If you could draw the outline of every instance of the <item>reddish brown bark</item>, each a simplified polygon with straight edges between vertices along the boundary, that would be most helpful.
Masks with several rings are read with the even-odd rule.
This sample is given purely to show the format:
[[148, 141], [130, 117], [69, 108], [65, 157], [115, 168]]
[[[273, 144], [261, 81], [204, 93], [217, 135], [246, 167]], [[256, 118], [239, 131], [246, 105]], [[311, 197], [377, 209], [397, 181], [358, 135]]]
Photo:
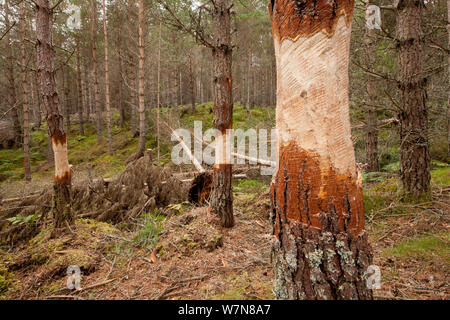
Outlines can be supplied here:
[[353, 1], [342, 0], [318, 1], [279, 0], [269, 3], [276, 52], [278, 85], [277, 104], [278, 152], [277, 171], [273, 178], [271, 188], [273, 232], [272, 258], [275, 274], [275, 294], [278, 299], [372, 299], [372, 292], [366, 285], [366, 271], [372, 260], [371, 251], [364, 228], [364, 209], [361, 185], [357, 171], [351, 135], [348, 107], [348, 61]]
[[280, 39], [287, 38], [293, 40], [301, 36], [310, 36], [318, 32], [324, 32], [331, 36], [335, 29], [338, 19], [341, 15], [345, 15], [348, 24], [350, 23], [353, 13], [354, 2], [351, 0], [340, 1], [334, 0], [329, 1], [319, 0], [271, 0], [269, 9], [272, 19], [272, 28], [274, 36]]
[[424, 59], [422, 32], [422, 11], [424, 7], [423, 0], [400, 0], [397, 4], [398, 78], [398, 85], [400, 96], [399, 112], [398, 116], [400, 123], [400, 167], [401, 177], [405, 191], [416, 200], [423, 196], [428, 197], [430, 192], [430, 160], [428, 134], [428, 114], [426, 104], [427, 95], [426, 90], [426, 80], [423, 73]]
[[[214, 89], [215, 93], [214, 102], [214, 127], [219, 134], [226, 135], [227, 129], [232, 129], [233, 98], [232, 100], [232, 52], [230, 28], [230, 10], [228, 0], [217, 0], [213, 10], [213, 31], [215, 42], [213, 46], [214, 80]], [[216, 162], [214, 166], [213, 185], [213, 189], [211, 197], [211, 207], [212, 211], [219, 215], [222, 227], [232, 227], [234, 224], [233, 207], [232, 186], [232, 165], [221, 159], [217, 160], [217, 146], [216, 148]]]

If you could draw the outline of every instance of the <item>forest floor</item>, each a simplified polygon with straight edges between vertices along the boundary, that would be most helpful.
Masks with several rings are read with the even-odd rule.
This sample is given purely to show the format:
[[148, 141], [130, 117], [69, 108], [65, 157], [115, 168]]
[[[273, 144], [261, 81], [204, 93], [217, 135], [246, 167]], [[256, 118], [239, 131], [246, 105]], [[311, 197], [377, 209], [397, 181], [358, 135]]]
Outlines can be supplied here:
[[[196, 207], [186, 202], [172, 204], [154, 212], [147, 212], [132, 221], [115, 225], [90, 219], [78, 219], [71, 231], [54, 239], [50, 235], [51, 225], [43, 226], [39, 233], [30, 240], [13, 247], [6, 245], [0, 246], [0, 299], [273, 299], [273, 272], [270, 259], [271, 228], [269, 218], [269, 177], [253, 175], [247, 179], [234, 181], [234, 200], [235, 228], [222, 229], [213, 216], [209, 215], [206, 207]], [[450, 166], [433, 161], [432, 175], [433, 185], [433, 201], [413, 204], [401, 201], [400, 183], [395, 170], [374, 174], [364, 175], [364, 194], [366, 213], [366, 226], [374, 253], [374, 265], [379, 266], [381, 273], [381, 288], [374, 291], [376, 299], [448, 299], [450, 295], [450, 246], [449, 220], [450, 204]], [[125, 160], [135, 149], [138, 140], [117, 128], [114, 136], [115, 156], [107, 155], [105, 142], [97, 143], [93, 127], [85, 137], [76, 136], [69, 141], [70, 161], [74, 165], [75, 179], [82, 181], [89, 175], [107, 177], [113, 177], [123, 170]], [[52, 164], [45, 160], [46, 137], [44, 131], [33, 132], [35, 142], [32, 151], [33, 183], [27, 184], [20, 180], [20, 150], [0, 150], [0, 157], [7, 160], [0, 163], [0, 198], [22, 197], [52, 185]], [[67, 268], [70, 264], [80, 266], [82, 274], [80, 291], [67, 289]], [[253, 120], [258, 123], [258, 115], [263, 120], [267, 118], [265, 109], [253, 113]], [[148, 147], [154, 147], [154, 137], [149, 137]], [[204, 120], [211, 116], [205, 108]], [[0, 216], [3, 209], [0, 203]]]

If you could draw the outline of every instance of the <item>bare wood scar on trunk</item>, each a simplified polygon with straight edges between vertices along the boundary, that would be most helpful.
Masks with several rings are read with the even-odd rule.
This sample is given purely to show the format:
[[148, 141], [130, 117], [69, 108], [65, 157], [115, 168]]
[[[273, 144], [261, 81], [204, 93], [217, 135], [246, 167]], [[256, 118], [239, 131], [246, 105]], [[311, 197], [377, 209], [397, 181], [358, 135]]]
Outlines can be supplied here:
[[353, 12], [354, 0], [347, 0], [343, 1], [337, 0], [271, 0], [269, 4], [269, 12], [271, 17], [273, 34], [277, 37], [280, 42], [286, 38], [294, 41], [301, 36], [308, 37], [322, 31], [330, 38], [334, 33], [338, 19], [341, 15], [345, 16], [347, 26], [351, 23]]
[[[326, 167], [321, 167], [319, 161], [319, 155], [299, 148], [295, 143], [291, 143], [281, 148], [278, 174], [271, 189], [272, 199], [276, 211], [287, 221], [296, 221], [306, 226], [318, 229], [329, 229], [321, 217], [321, 213], [331, 214], [337, 218], [337, 232], [344, 232], [352, 230], [357, 234], [363, 230], [364, 224], [364, 216], [362, 191], [356, 180], [351, 174], [339, 174], [332, 166]], [[280, 224], [277, 220], [274, 227], [275, 234], [278, 238]]]

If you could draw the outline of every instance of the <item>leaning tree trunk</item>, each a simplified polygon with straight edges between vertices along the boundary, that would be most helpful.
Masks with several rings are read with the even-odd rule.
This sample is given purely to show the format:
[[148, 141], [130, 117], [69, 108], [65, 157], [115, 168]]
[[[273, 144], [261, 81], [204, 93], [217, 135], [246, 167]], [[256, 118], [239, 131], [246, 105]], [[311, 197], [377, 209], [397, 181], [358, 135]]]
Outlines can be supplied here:
[[108, 149], [110, 154], [113, 154], [112, 144], [111, 127], [111, 121], [110, 98], [110, 93], [109, 72], [109, 68], [108, 45], [107, 22], [107, 17], [105, 0], [102, 1], [103, 8], [103, 23], [104, 39], [105, 61], [105, 101], [106, 109], [107, 125], [107, 129]]
[[100, 95], [99, 91], [98, 70], [98, 66], [96, 52], [96, 47], [95, 32], [97, 16], [96, 11], [96, 0], [91, 0], [91, 29], [90, 34], [91, 40], [92, 60], [93, 66], [94, 88], [95, 105], [96, 119], [96, 123], [97, 139], [99, 142], [102, 140], [101, 133], [101, 118]]
[[[365, 134], [366, 138], [365, 145], [365, 151], [367, 167], [367, 172], [375, 172], [379, 171], [378, 154], [378, 131], [376, 103], [377, 99], [377, 91], [376, 79], [369, 73], [366, 87], [368, 103], [366, 106], [366, 110], [365, 115], [366, 121]], [[369, 69], [376, 72], [376, 34], [375, 30], [367, 28], [365, 37], [367, 54], [367, 60]], [[368, 1], [366, 5], [370, 5]]]
[[24, 160], [24, 166], [25, 172], [24, 177], [26, 181], [31, 181], [30, 154], [30, 139], [29, 116], [28, 89], [25, 48], [25, 17], [24, 6], [23, 1], [19, 4], [20, 10], [20, 23], [21, 45], [21, 66], [23, 97], [22, 105], [23, 107], [23, 138]]
[[234, 225], [232, 188], [232, 169], [230, 143], [227, 138], [227, 130], [232, 128], [233, 101], [232, 96], [232, 50], [230, 28], [230, 9], [228, 0], [217, 0], [213, 9], [213, 38], [215, 42], [213, 46], [214, 79], [214, 126], [216, 133], [216, 150], [213, 179], [213, 188], [211, 196], [211, 207], [212, 211], [219, 215], [222, 227], [231, 227]]
[[64, 128], [64, 120], [60, 111], [58, 94], [56, 87], [54, 61], [54, 53], [52, 39], [53, 12], [50, 8], [50, 0], [35, 0], [36, 8], [36, 25], [37, 47], [38, 70], [40, 77], [41, 89], [48, 127], [52, 146], [54, 153], [55, 166], [54, 189], [54, 204], [53, 213], [56, 229], [65, 228], [67, 224], [73, 223], [74, 219], [71, 210], [71, 172], [68, 160], [67, 145], [67, 140]]
[[276, 123], [278, 131], [278, 145], [277, 170], [271, 185], [272, 213], [274, 236], [272, 252], [275, 274], [275, 292], [278, 299], [372, 299], [372, 292], [366, 286], [365, 275], [372, 258], [364, 226], [364, 212], [362, 191], [356, 165], [350, 127], [348, 93], [349, 86], [348, 69], [351, 25], [354, 1], [341, 0], [300, 2], [293, 0], [276, 0], [269, 4], [275, 48], [277, 67], [277, 100]]
[[427, 93], [425, 88], [426, 80], [423, 73], [424, 59], [424, 41], [422, 37], [422, 11], [424, 7], [423, 0], [400, 0], [397, 4], [397, 28], [396, 32], [398, 53], [398, 85], [400, 96], [399, 110], [400, 132], [400, 167], [401, 177], [405, 191], [416, 200], [422, 196], [428, 197], [430, 192], [430, 160], [427, 123], [428, 119], [426, 104]]

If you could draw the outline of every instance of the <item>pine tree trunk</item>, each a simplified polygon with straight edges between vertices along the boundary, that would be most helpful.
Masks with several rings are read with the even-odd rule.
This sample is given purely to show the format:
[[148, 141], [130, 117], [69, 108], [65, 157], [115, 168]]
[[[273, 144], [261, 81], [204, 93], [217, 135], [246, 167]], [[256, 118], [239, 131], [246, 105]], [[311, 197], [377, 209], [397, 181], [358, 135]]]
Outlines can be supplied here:
[[28, 87], [26, 66], [25, 45], [25, 19], [24, 6], [23, 2], [20, 2], [19, 7], [20, 7], [21, 49], [21, 65], [22, 81], [23, 95], [22, 99], [23, 113], [23, 138], [24, 160], [24, 170], [25, 172], [24, 177], [26, 181], [31, 181], [30, 154], [30, 139], [29, 112], [28, 91]]
[[192, 50], [189, 54], [189, 82], [191, 97], [191, 108], [193, 113], [194, 113], [196, 109], [195, 104], [196, 99], [195, 94], [195, 89], [194, 85], [195, 83], [194, 76], [193, 59], [192, 55], [193, 56]]
[[88, 68], [86, 63], [84, 63], [83, 68], [83, 72], [84, 76], [82, 80], [84, 83], [85, 109], [86, 117], [86, 121], [89, 125], [90, 121], [90, 117], [92, 101], [90, 91], [91, 93], [90, 86]]
[[362, 190], [356, 166], [350, 127], [348, 93], [349, 86], [348, 68], [353, 1], [339, 0], [300, 3], [294, 0], [274, 0], [269, 5], [277, 66], [277, 99], [276, 124], [278, 131], [277, 171], [273, 178], [271, 188], [273, 229], [274, 235], [272, 253], [275, 276], [275, 294], [278, 299], [372, 299], [372, 294], [365, 284], [365, 274], [372, 257], [364, 226], [364, 212]]
[[143, 0], [138, 0], [138, 12], [139, 44], [138, 42], [139, 50], [138, 73], [138, 100], [139, 122], [139, 138], [137, 154], [139, 157], [144, 155], [145, 147], [146, 126], [145, 119], [145, 112], [144, 89], [144, 32], [143, 34], [144, 13]]
[[[10, 113], [12, 118], [14, 135], [14, 141], [17, 146], [22, 143], [22, 129], [20, 123], [17, 102], [14, 69], [14, 57], [12, 48], [13, 48], [10, 36], [10, 32], [8, 32], [6, 36], [7, 45], [6, 46], [7, 65], [8, 93], [8, 104], [11, 109]], [[9, 18], [10, 14], [9, 4], [9, 0], [5, 0], [5, 26], [8, 31], [11, 26]]]
[[[372, 75], [368, 75], [368, 79], [366, 87], [367, 92], [368, 104], [366, 107], [366, 111], [365, 115], [366, 121], [365, 133], [366, 139], [365, 144], [366, 144], [365, 148], [367, 168], [366, 172], [375, 172], [379, 171], [378, 156], [378, 135], [377, 112], [375, 106], [377, 102], [377, 86], [376, 81]], [[376, 71], [376, 34], [374, 29], [366, 29], [366, 46], [368, 62], [368, 68], [372, 71]]]
[[400, 167], [401, 177], [405, 191], [416, 200], [424, 195], [427, 199], [430, 194], [430, 160], [428, 136], [428, 117], [426, 103], [427, 96], [426, 89], [426, 80], [423, 73], [424, 61], [424, 41], [422, 37], [422, 11], [424, 7], [423, 0], [400, 0], [397, 4], [397, 29], [396, 33], [398, 46], [398, 85], [400, 96], [399, 114], [400, 128]]
[[78, 108], [77, 106], [79, 117], [79, 129], [80, 135], [84, 136], [84, 129], [83, 108], [83, 98], [82, 77], [81, 73], [80, 56], [80, 48], [79, 39], [77, 36], [76, 41], [76, 58], [77, 78], [77, 82], [78, 104]]
[[124, 75], [123, 72], [122, 52], [121, 47], [121, 36], [119, 32], [118, 34], [118, 39], [117, 43], [118, 57], [119, 78], [118, 89], [119, 98], [118, 105], [119, 103], [120, 120], [120, 127], [123, 128], [125, 124], [125, 121], [127, 118], [125, 111], [124, 104], [123, 80]]
[[58, 95], [56, 87], [54, 63], [54, 53], [52, 39], [53, 12], [50, 8], [50, 4], [49, 0], [35, 0], [36, 8], [36, 26], [38, 61], [38, 67], [45, 111], [52, 147], [54, 152], [55, 166], [54, 189], [54, 200], [53, 215], [56, 229], [63, 228], [73, 223], [74, 217], [71, 211], [71, 170], [68, 162], [67, 143], [66, 134], [64, 128], [64, 120], [60, 110]]
[[105, 0], [101, 3], [103, 4], [103, 23], [104, 39], [105, 61], [105, 99], [106, 109], [107, 125], [107, 129], [108, 149], [110, 154], [113, 154], [112, 144], [111, 127], [111, 120], [110, 97], [110, 90], [109, 75], [108, 44], [107, 21], [107, 16]]
[[62, 103], [63, 117], [66, 119], [65, 124], [65, 131], [68, 132], [69, 132], [69, 124], [67, 120], [68, 118], [68, 113], [67, 98], [66, 79], [65, 68], [63, 65], [61, 68], [61, 86], [62, 86], [61, 90], [63, 94]]
[[160, 164], [160, 95], [161, 85], [160, 87], [161, 73], [161, 44], [162, 28], [162, 24], [160, 21], [159, 28], [158, 49], [158, 55], [157, 76], [157, 128], [157, 161], [158, 167]]
[[246, 105], [247, 109], [250, 109], [250, 105], [251, 89], [251, 76], [252, 58], [252, 53], [250, 47], [248, 50], [248, 61], [247, 80], [247, 101]]
[[214, 166], [213, 183], [213, 188], [211, 196], [211, 210], [219, 215], [222, 227], [230, 227], [234, 226], [233, 206], [232, 183], [232, 166], [229, 142], [227, 138], [227, 130], [232, 128], [233, 101], [232, 94], [232, 52], [230, 28], [230, 9], [228, 0], [217, 0], [213, 9], [213, 39], [215, 39], [213, 52], [214, 74], [214, 126], [216, 133], [216, 157]]
[[90, 0], [91, 2], [91, 34], [90, 32], [91, 38], [92, 60], [93, 65], [94, 87], [95, 106], [96, 118], [97, 141], [99, 142], [102, 140], [101, 131], [101, 113], [100, 98], [98, 76], [98, 66], [96, 52], [96, 46], [95, 33], [97, 18], [96, 10], [96, 5], [95, 0]]
[[42, 120], [41, 115], [41, 98], [39, 90], [38, 75], [37, 71], [35, 71], [34, 73], [33, 71], [32, 84], [32, 99], [34, 103], [34, 107], [35, 121], [36, 122], [35, 126], [36, 128], [40, 128]]

